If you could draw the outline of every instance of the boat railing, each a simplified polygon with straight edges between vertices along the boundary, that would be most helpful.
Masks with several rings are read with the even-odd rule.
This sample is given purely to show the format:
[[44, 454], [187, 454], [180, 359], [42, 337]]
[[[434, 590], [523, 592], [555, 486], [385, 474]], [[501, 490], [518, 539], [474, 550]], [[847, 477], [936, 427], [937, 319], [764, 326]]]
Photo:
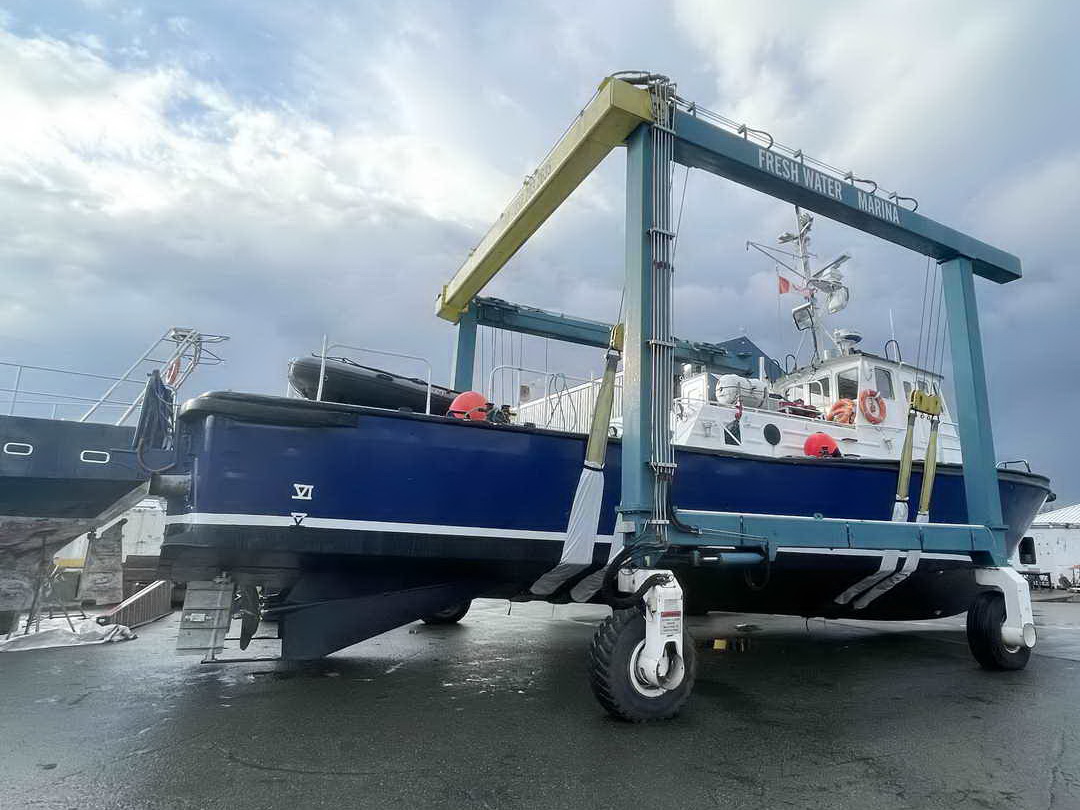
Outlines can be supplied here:
[[[158, 368], [165, 383], [175, 391], [179, 390], [197, 366], [224, 362], [207, 346], [228, 340], [226, 336], [206, 334], [186, 327], [171, 327], [155, 340], [120, 376], [106, 375], [38, 365], [0, 362], [0, 366], [14, 371], [13, 385], [0, 387], [0, 394], [7, 394], [7, 415], [16, 415], [17, 406], [51, 407], [50, 418], [64, 418], [59, 409], [74, 407], [85, 409], [75, 420], [80, 422], [95, 421], [91, 418], [106, 409], [119, 409], [119, 416], [108, 420], [121, 426], [134, 414], [142, 403], [149, 369]], [[97, 396], [86, 396], [69, 392], [73, 387], [72, 381], [84, 382], [90, 380], [106, 384], [105, 392]], [[27, 378], [49, 375], [48, 382], [28, 384]]]
[[[15, 415], [18, 406], [42, 406], [51, 408], [50, 418], [60, 418], [59, 408], [85, 408], [87, 404], [103, 407], [127, 409], [133, 401], [125, 399], [110, 399], [100, 396], [95, 397], [81, 396], [56, 390], [39, 390], [39, 385], [28, 387], [27, 378], [32, 376], [53, 375], [50, 382], [45, 382], [41, 387], [62, 387], [62, 382], [56, 378], [103, 381], [112, 383], [110, 390], [115, 392], [117, 386], [125, 382], [137, 382], [119, 377], [75, 371], [68, 369], [0, 361], [0, 367], [13, 370], [14, 380], [10, 386], [0, 386], [0, 394], [6, 395], [7, 415]], [[87, 421], [85, 415], [77, 421]], [[138, 381], [139, 386], [144, 385], [146, 381]]]
[[[490, 401], [494, 401], [496, 393], [496, 375], [511, 372], [541, 376], [544, 381], [544, 393], [537, 398], [523, 402], [519, 398], [516, 408], [516, 420], [521, 423], [539, 424], [543, 427], [582, 433], [588, 432], [601, 379], [580, 377], [552, 371], [505, 364], [491, 369], [485, 394]], [[616, 383], [612, 416], [617, 419], [621, 414], [621, 385]]]
[[320, 371], [315, 401], [322, 401], [326, 371], [326, 361], [328, 357], [328, 352], [342, 349], [352, 352], [357, 352], [414, 361], [424, 364], [426, 391], [425, 414], [431, 415], [432, 373], [432, 367], [430, 362], [424, 357], [372, 348], [356, 346], [342, 343], [328, 343], [328, 338], [324, 334], [320, 355]]
[[1007, 470], [1016, 467], [1023, 466], [1029, 474], [1031, 470], [1030, 462], [1026, 459], [1016, 459], [1014, 460], [1003, 460], [997, 462], [996, 467], [1001, 470]]

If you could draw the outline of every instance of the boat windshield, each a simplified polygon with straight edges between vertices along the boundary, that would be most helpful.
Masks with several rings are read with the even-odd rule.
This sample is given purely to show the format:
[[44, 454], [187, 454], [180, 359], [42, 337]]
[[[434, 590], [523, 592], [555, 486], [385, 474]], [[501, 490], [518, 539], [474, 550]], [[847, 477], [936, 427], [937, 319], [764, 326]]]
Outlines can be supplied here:
[[851, 368], [837, 373], [837, 394], [839, 399], [855, 399], [858, 397], [859, 385], [857, 368]]

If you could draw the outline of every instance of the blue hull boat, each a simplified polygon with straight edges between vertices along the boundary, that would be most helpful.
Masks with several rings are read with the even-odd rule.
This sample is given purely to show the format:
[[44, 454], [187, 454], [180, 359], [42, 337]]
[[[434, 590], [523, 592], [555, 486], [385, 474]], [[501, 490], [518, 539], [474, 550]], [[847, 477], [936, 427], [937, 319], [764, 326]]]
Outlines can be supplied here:
[[[177, 472], [191, 480], [169, 496], [161, 575], [180, 581], [207, 580], [226, 572], [241, 586], [254, 585], [282, 594], [277, 607], [286, 658], [315, 658], [475, 595], [530, 599], [529, 585], [558, 561], [585, 449], [584, 436], [536, 428], [482, 423], [331, 403], [217, 392], [188, 401], [179, 418]], [[694, 565], [701, 560], [673, 546], [662, 564], [675, 570], [686, 589], [688, 608], [872, 619], [914, 619], [953, 615], [966, 610], [977, 592], [969, 556], [922, 553], [907, 578], [868, 601], [844, 600], [843, 592], [887, 566], [887, 552], [849, 548], [780, 549], [774, 562], [746, 569]], [[757, 458], [721, 451], [680, 447], [672, 500], [681, 514], [695, 510], [888, 520], [894, 500], [898, 465], [891, 461], [817, 458]], [[998, 476], [1010, 550], [1014, 548], [1050, 493], [1045, 476], [1002, 469]], [[963, 524], [967, 519], [961, 468], [944, 464], [937, 469], [931, 521]], [[608, 449], [603, 504], [594, 561], [598, 569], [608, 558], [620, 488], [620, 445], [612, 440]], [[551, 598], [563, 601], [572, 582]], [[918, 492], [919, 466], [912, 485]]]

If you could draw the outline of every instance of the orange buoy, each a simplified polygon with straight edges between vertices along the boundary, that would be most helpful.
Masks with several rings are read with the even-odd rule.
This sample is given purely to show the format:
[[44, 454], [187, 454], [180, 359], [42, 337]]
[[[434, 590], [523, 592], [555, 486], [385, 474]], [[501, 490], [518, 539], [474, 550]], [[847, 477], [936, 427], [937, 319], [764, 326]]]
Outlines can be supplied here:
[[809, 436], [804, 443], [804, 451], [805, 455], [813, 457], [840, 457], [841, 454], [836, 440], [827, 434], [822, 432], [818, 432]]
[[830, 408], [826, 417], [828, 421], [843, 424], [851, 424], [854, 422], [855, 410], [855, 405], [852, 399], [843, 398], [836, 401]]
[[878, 424], [885, 421], [885, 401], [878, 392], [871, 389], [868, 389], [859, 394], [859, 413], [863, 415], [863, 418], [871, 424]]
[[486, 420], [491, 407], [482, 393], [475, 391], [467, 391], [457, 395], [452, 402], [446, 415], [453, 418], [479, 421]]
[[886, 417], [886, 406], [882, 397], [874, 390], [867, 389], [862, 391], [859, 395], [859, 410], [862, 416], [871, 424], [880, 424]]

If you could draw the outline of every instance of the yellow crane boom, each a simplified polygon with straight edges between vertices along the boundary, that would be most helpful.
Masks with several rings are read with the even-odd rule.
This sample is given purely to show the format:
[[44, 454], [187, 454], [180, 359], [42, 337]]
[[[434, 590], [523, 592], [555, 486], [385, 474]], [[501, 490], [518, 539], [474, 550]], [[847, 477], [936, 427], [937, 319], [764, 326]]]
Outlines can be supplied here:
[[438, 316], [456, 323], [471, 301], [540, 226], [606, 156], [614, 148], [623, 144], [627, 137], [640, 123], [653, 120], [649, 92], [619, 79], [608, 77], [601, 84], [596, 94], [520, 190], [438, 296], [436, 310]]

